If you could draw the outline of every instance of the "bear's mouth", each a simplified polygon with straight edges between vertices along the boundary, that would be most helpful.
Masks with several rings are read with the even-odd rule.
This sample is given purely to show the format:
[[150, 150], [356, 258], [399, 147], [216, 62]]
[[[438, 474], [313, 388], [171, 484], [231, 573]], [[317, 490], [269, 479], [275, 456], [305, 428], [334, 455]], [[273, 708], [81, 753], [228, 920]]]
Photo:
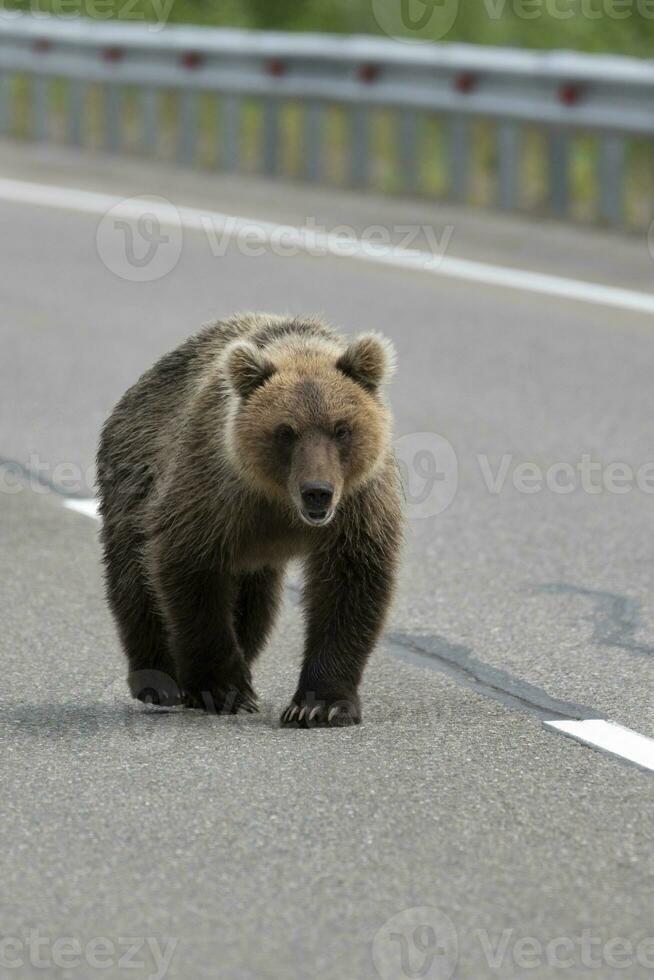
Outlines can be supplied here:
[[330, 508], [318, 511], [317, 510], [309, 511], [302, 508], [300, 511], [300, 515], [304, 522], [314, 527], [323, 526], [329, 523], [333, 517], [334, 509]]

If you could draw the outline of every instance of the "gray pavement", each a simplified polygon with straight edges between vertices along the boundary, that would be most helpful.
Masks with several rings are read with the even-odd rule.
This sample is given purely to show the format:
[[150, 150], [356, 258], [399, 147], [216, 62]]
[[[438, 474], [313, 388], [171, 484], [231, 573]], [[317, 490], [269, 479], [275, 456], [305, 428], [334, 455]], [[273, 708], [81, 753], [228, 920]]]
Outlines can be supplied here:
[[[361, 729], [335, 732], [281, 732], [275, 719], [293, 685], [301, 644], [300, 614], [291, 600], [255, 675], [264, 708], [259, 718], [229, 720], [141, 710], [126, 698], [120, 650], [102, 596], [95, 522], [64, 509], [60, 496], [20, 484], [0, 499], [0, 539], [6, 566], [0, 589], [4, 682], [0, 696], [3, 872], [0, 907], [3, 936], [24, 940], [32, 928], [49, 937], [50, 967], [30, 966], [27, 945], [12, 976], [94, 977], [90, 964], [56, 966], [51, 943], [66, 936], [83, 944], [105, 936], [115, 945], [102, 976], [123, 976], [117, 951], [122, 937], [149, 939], [137, 957], [156, 975], [158, 943], [173, 942], [167, 977], [405, 978], [420, 967], [419, 912], [391, 922], [402, 911], [430, 906], [450, 919], [460, 947], [422, 975], [463, 977], [650, 976], [654, 970], [652, 907], [653, 776], [547, 731], [538, 719], [491, 701], [433, 670], [402, 663], [384, 643], [367, 671]], [[156, 282], [126, 282], [103, 265], [96, 250], [97, 216], [0, 201], [0, 308], [2, 315], [0, 456], [42, 466], [45, 477], [64, 484], [64, 463], [90, 471], [100, 424], [121, 392], [160, 354], [211, 317], [247, 308], [322, 312], [346, 330], [379, 329], [394, 338], [400, 367], [391, 391], [401, 446], [431, 446], [415, 433], [436, 433], [450, 441], [458, 461], [458, 489], [446, 511], [410, 522], [401, 586], [389, 630], [425, 633], [562, 700], [584, 704], [646, 735], [654, 736], [654, 546], [649, 531], [653, 495], [642, 492], [519, 492], [511, 483], [517, 464], [577, 464], [586, 453], [605, 468], [616, 461], [638, 470], [652, 454], [654, 332], [650, 316], [325, 257], [246, 256], [233, 245], [216, 258], [201, 234], [187, 234], [177, 268]], [[327, 227], [443, 223], [454, 227], [447, 254], [651, 291], [654, 267], [646, 241], [415, 205], [171, 170], [131, 161], [114, 161], [1, 145], [0, 176], [123, 195], [158, 193], [174, 202], [300, 225], [313, 216]], [[499, 493], [488, 492], [479, 455], [493, 475], [508, 456], [506, 484]], [[399, 936], [404, 936], [411, 959], [402, 968]], [[439, 934], [451, 927], [430, 913]], [[622, 955], [612, 939], [633, 944]]]

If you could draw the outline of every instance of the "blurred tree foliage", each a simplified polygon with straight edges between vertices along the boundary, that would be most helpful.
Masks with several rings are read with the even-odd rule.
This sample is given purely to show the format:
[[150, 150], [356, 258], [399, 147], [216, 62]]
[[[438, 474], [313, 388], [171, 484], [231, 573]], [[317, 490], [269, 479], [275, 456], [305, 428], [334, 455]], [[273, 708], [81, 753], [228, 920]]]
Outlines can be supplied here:
[[0, 0], [0, 6], [69, 16], [79, 13], [98, 19], [146, 20], [204, 24], [249, 28], [348, 33], [383, 33], [374, 12], [378, 3], [413, 3], [419, 13], [436, 5], [453, 4], [459, 7], [453, 26], [441, 40], [533, 48], [564, 48], [598, 52], [615, 52], [654, 58], [654, 0], [300, 0]]

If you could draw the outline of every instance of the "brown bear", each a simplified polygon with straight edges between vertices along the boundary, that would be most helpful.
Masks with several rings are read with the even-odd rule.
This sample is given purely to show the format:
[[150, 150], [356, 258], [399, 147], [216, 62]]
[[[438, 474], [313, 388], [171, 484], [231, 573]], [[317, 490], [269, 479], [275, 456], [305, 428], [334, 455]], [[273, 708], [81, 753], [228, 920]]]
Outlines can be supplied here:
[[380, 632], [391, 599], [401, 540], [401, 512], [398, 473], [391, 446], [391, 417], [380, 388], [392, 369], [392, 347], [383, 337], [367, 333], [347, 344], [336, 331], [318, 320], [249, 313], [209, 325], [159, 361], [124, 395], [103, 428], [98, 457], [103, 542], [108, 597], [128, 660], [130, 692], [142, 700], [229, 712], [257, 710], [250, 667], [269, 635], [279, 603], [284, 569], [291, 558], [304, 560], [306, 642], [298, 689], [282, 717], [282, 724], [304, 727], [353, 725], [362, 719], [358, 689], [365, 664]]

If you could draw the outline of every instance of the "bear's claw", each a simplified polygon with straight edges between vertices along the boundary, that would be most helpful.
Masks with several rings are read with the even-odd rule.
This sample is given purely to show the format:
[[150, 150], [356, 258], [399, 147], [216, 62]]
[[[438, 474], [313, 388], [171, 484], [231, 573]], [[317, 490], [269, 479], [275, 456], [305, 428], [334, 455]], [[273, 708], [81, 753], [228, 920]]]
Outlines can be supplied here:
[[328, 702], [318, 703], [314, 701], [307, 704], [292, 702], [282, 714], [280, 721], [282, 726], [306, 729], [320, 727], [344, 727], [361, 723], [361, 717], [358, 705], [348, 701], [341, 701], [337, 704]]

